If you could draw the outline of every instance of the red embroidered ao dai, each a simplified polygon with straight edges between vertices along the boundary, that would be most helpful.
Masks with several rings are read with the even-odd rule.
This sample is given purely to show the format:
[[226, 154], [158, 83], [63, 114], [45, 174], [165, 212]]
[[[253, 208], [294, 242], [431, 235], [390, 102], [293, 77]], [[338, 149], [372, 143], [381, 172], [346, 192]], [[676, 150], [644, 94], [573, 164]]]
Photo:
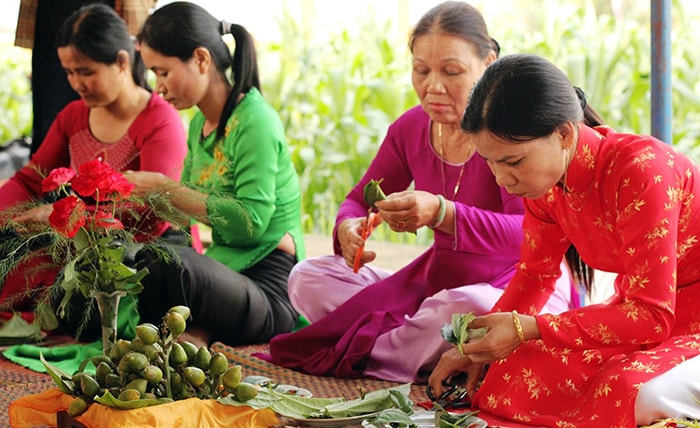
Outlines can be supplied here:
[[700, 172], [695, 164], [672, 147], [649, 137], [617, 133], [606, 127], [593, 129], [580, 125], [581, 132], [574, 158], [567, 171], [566, 184], [568, 192], [557, 186], [538, 200], [527, 200], [523, 225], [525, 236], [518, 270], [494, 310], [537, 314], [553, 288], [561, 257], [571, 242], [575, 244], [583, 260], [593, 268], [618, 273], [614, 295], [607, 303], [592, 305], [555, 315], [536, 316], [542, 339], [524, 343], [505, 360], [492, 364], [473, 402], [486, 418], [490, 413], [506, 420], [534, 426], [563, 427], [636, 427], [634, 411], [637, 393], [643, 383], [700, 353], [700, 201], [696, 194], [700, 189]]

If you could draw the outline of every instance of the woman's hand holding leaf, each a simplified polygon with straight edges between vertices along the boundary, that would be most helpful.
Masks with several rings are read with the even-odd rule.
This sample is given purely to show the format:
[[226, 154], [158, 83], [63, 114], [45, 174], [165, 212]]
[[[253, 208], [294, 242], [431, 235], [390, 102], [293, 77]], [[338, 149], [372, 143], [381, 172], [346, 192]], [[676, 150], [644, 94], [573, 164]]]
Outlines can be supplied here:
[[470, 329], [487, 328], [488, 330], [484, 336], [478, 340], [467, 342], [462, 347], [462, 352], [470, 357], [471, 361], [481, 363], [487, 363], [505, 358], [517, 348], [521, 343], [520, 339], [513, 323], [513, 318], [511, 313], [494, 313], [478, 317], [470, 322]]

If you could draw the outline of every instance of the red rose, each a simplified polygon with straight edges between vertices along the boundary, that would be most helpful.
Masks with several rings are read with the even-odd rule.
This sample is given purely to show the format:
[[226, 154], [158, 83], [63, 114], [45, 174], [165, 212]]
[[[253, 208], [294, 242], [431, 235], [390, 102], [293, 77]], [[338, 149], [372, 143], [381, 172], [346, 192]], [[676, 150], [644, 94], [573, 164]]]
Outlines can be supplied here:
[[75, 192], [84, 197], [91, 197], [97, 200], [104, 199], [104, 195], [108, 194], [109, 183], [111, 182], [110, 178], [115, 172], [109, 165], [99, 160], [95, 159], [82, 164], [78, 169], [78, 173], [72, 181], [72, 188]]
[[120, 198], [127, 198], [131, 195], [131, 191], [134, 189], [134, 184], [128, 181], [121, 173], [115, 172], [109, 178], [109, 184], [105, 187], [106, 192], [105, 199], [109, 199], [116, 200]]
[[51, 192], [58, 189], [62, 186], [66, 184], [75, 176], [76, 172], [73, 169], [61, 167], [52, 170], [48, 176], [42, 180], [42, 192], [46, 193]]
[[64, 235], [70, 238], [74, 237], [80, 228], [86, 224], [86, 204], [80, 198], [71, 195], [58, 201], [53, 204], [53, 210], [49, 217], [49, 221], [52, 227]]

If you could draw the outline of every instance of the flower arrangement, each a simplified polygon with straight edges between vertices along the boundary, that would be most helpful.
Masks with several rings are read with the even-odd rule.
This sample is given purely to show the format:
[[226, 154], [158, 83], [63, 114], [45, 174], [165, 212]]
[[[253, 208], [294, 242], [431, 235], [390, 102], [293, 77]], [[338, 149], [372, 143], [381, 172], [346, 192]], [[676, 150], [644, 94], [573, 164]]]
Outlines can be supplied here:
[[[55, 313], [63, 318], [74, 295], [80, 293], [91, 308], [92, 300], [102, 294], [139, 294], [143, 288], [141, 281], [149, 272], [146, 268], [136, 269], [127, 265], [126, 256], [135, 244], [148, 239], [145, 232], [153, 222], [175, 217], [171, 206], [160, 199], [166, 199], [164, 195], [150, 195], [147, 201], [132, 195], [133, 185], [119, 172], [100, 160], [92, 160], [81, 165], [77, 171], [69, 168], [55, 168], [41, 182], [42, 191], [54, 199], [47, 223], [22, 223], [11, 220], [18, 212], [5, 213], [4, 238], [0, 246], [0, 285], [9, 273], [26, 261], [40, 259], [42, 264], [31, 267], [36, 271], [51, 271], [57, 274], [53, 286], [60, 286], [62, 293], [52, 293], [55, 287], [29, 289], [18, 298], [30, 298], [38, 309], [61, 298]], [[155, 212], [153, 207], [170, 208]], [[170, 253], [162, 250], [164, 258]], [[84, 326], [79, 326], [78, 335]], [[31, 209], [32, 205], [21, 208]]]
[[[65, 293], [58, 310], [60, 316], [64, 315], [65, 307], [74, 293], [78, 291], [86, 298], [95, 297], [98, 292], [112, 293], [118, 291], [134, 294], [141, 292], [143, 288], [140, 281], [149, 271], [144, 268], [137, 271], [124, 264], [125, 242], [133, 241], [133, 236], [125, 229], [120, 217], [120, 211], [126, 206], [134, 186], [121, 174], [99, 160], [93, 160], [83, 164], [77, 172], [68, 168], [56, 168], [42, 182], [42, 192], [58, 192], [62, 197], [53, 203], [53, 210], [49, 217], [50, 226], [61, 236], [72, 239], [72, 252], [63, 270], [61, 285]], [[94, 201], [93, 205], [86, 204], [85, 199]]]

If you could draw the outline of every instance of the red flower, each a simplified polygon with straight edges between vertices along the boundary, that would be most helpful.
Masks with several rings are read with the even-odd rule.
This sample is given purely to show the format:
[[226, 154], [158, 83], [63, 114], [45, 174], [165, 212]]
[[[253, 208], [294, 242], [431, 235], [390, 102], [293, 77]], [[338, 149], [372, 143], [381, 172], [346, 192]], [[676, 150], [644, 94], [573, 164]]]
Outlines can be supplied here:
[[60, 167], [52, 170], [48, 176], [42, 180], [42, 192], [46, 193], [51, 192], [58, 189], [62, 186], [68, 183], [76, 174], [74, 170], [69, 168]]
[[105, 199], [111, 200], [115, 200], [128, 198], [131, 194], [131, 192], [135, 186], [130, 182], [120, 173], [116, 172], [110, 175], [108, 184], [105, 188]]
[[84, 197], [91, 197], [98, 202], [107, 199], [107, 197], [116, 191], [121, 190], [127, 190], [128, 194], [134, 186], [124, 185], [121, 181], [128, 182], [122, 175], [107, 164], [95, 159], [82, 164], [79, 168], [78, 173], [72, 181], [72, 188], [75, 192]]
[[80, 198], [71, 195], [59, 200], [53, 204], [53, 210], [49, 217], [49, 221], [52, 227], [62, 234], [70, 238], [74, 237], [80, 228], [85, 225], [87, 220], [86, 205]]

